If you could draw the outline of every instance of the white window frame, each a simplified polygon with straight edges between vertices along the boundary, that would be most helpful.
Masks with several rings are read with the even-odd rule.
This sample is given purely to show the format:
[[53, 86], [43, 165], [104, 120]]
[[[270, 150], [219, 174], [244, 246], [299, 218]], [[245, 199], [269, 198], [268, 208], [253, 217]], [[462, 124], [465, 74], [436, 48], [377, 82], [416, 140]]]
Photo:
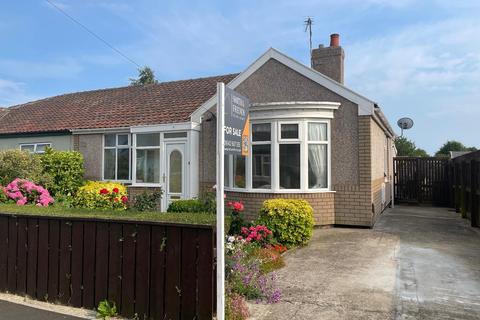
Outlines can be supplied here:
[[[273, 161], [273, 147], [276, 136], [274, 136], [275, 128], [275, 123], [271, 121], [255, 121], [250, 124], [250, 132], [252, 133], [250, 149], [249, 152], [250, 156], [246, 158], [248, 164], [246, 170], [247, 170], [246, 175], [247, 185], [245, 186], [249, 189], [256, 191], [265, 192], [271, 191], [271, 189], [261, 188], [253, 188], [253, 145], [270, 145], [270, 184], [273, 188], [273, 181], [274, 177], [273, 172], [274, 172]], [[253, 124], [270, 124], [270, 141], [253, 141]]]
[[[132, 158], [133, 156], [132, 175], [132, 185], [136, 186], [149, 187], [159, 187], [163, 185], [162, 180], [162, 172], [165, 172], [164, 164], [162, 158], [165, 153], [165, 147], [163, 133], [157, 132], [141, 132], [133, 134]], [[137, 182], [136, 174], [137, 164], [137, 150], [159, 150], [159, 174], [160, 174], [158, 183], [150, 182]], [[159, 134], [159, 146], [137, 146], [137, 134]], [[173, 141], [176, 139], [168, 139]]]
[[[305, 134], [304, 139], [306, 142], [305, 154], [306, 162], [306, 187], [308, 190], [319, 191], [329, 191], [331, 188], [331, 142], [330, 144], [331, 138], [331, 131], [330, 120], [307, 120], [305, 124]], [[308, 145], [327, 145], [327, 188], [308, 188]], [[308, 127], [310, 123], [322, 123], [326, 124], [327, 128], [327, 140], [312, 140], [312, 141], [308, 139]]]
[[46, 152], [44, 151], [37, 151], [38, 146], [41, 145], [46, 145], [46, 146], [51, 148], [51, 145], [53, 145], [49, 142], [41, 142], [37, 143], [23, 143], [19, 145], [20, 150], [23, 151], [30, 151], [28, 150], [22, 150], [22, 147], [29, 146], [33, 146], [34, 150], [33, 152], [30, 153], [37, 154], [42, 154]]
[[[132, 179], [132, 153], [131, 134], [127, 132], [118, 132], [113, 133], [107, 133], [103, 134], [102, 141], [102, 181], [113, 181], [123, 183], [131, 183]], [[129, 179], [117, 179], [118, 171], [118, 149], [129, 149]], [[105, 149], [115, 150], [115, 179], [105, 179]], [[106, 146], [105, 141], [107, 135], [111, 135], [115, 135], [115, 146]], [[118, 135], [128, 135], [128, 145], [118, 145]]]
[[[250, 126], [250, 132], [253, 132], [253, 124], [271, 123], [271, 141], [254, 141], [252, 136], [251, 141], [249, 155], [246, 160], [246, 188], [235, 188], [224, 186], [227, 191], [247, 192], [258, 193], [308, 193], [331, 192], [331, 120], [327, 118], [298, 117], [294, 120], [290, 119], [252, 120]], [[281, 144], [300, 144], [300, 189], [280, 189], [280, 168], [279, 153]], [[308, 188], [308, 144], [322, 144], [327, 145], [327, 188]], [[271, 149], [271, 188], [269, 189], [252, 187], [253, 175], [253, 145], [264, 145], [269, 144]], [[308, 141], [308, 123], [325, 123], [327, 126], [327, 141]], [[297, 139], [281, 139], [281, 124], [298, 124], [299, 134]], [[228, 175], [232, 180], [233, 170], [232, 165]]]

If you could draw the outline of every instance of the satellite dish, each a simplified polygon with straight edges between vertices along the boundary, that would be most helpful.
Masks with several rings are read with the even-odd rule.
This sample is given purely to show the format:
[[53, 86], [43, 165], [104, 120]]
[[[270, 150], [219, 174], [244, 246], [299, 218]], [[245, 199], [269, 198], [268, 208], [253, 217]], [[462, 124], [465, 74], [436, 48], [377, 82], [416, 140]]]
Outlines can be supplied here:
[[397, 121], [397, 125], [401, 128], [401, 136], [403, 136], [403, 130], [407, 130], [413, 127], [414, 123], [412, 119], [407, 117], [403, 117], [405, 118], [402, 118]]

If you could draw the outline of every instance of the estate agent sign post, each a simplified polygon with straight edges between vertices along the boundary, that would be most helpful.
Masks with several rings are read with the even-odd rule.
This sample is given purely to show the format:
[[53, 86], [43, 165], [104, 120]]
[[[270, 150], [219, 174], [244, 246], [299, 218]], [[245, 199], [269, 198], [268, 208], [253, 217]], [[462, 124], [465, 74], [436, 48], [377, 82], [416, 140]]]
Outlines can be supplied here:
[[224, 219], [224, 155], [236, 155], [247, 156], [249, 151], [249, 143], [250, 139], [249, 134], [249, 109], [250, 103], [248, 99], [231, 89], [225, 87], [225, 83], [217, 83], [217, 156], [216, 160], [217, 168], [216, 184], [217, 208], [216, 216], [217, 266], [217, 320], [225, 320], [225, 257], [224, 244], [225, 240]]

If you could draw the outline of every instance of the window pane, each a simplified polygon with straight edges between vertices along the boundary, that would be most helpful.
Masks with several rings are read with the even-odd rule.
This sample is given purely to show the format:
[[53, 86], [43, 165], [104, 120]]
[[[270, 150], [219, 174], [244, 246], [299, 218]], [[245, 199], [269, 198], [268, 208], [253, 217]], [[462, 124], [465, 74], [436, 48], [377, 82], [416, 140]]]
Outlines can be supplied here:
[[49, 144], [37, 144], [35, 152], [38, 153], [43, 153], [47, 150], [45, 149], [51, 145]]
[[118, 137], [118, 145], [121, 146], [127, 146], [129, 145], [128, 141], [129, 139], [129, 135], [127, 134], [120, 134], [116, 137]]
[[227, 187], [231, 187], [230, 178], [230, 172], [231, 168], [229, 159], [231, 155], [224, 155], [224, 186]]
[[104, 179], [109, 180], [115, 180], [115, 176], [116, 150], [114, 149], [105, 149], [104, 152]]
[[130, 161], [129, 157], [130, 149], [118, 149], [117, 152], [118, 159], [117, 164], [118, 167], [117, 172], [117, 179], [120, 180], [129, 180], [130, 178]]
[[308, 126], [308, 139], [311, 141], [326, 141], [327, 139], [327, 124], [325, 123], [309, 123]]
[[308, 182], [309, 188], [327, 188], [327, 145], [313, 144], [308, 145]]
[[234, 161], [234, 165], [233, 165], [235, 170], [234, 175], [234, 187], [239, 188], [245, 188], [246, 183], [245, 164], [245, 157], [240, 155], [235, 155], [233, 159]]
[[21, 145], [20, 148], [23, 151], [27, 151], [31, 153], [33, 153], [35, 149], [35, 145]]
[[281, 139], [298, 139], [298, 124], [281, 124]]
[[185, 132], [174, 132], [172, 133], [164, 133], [164, 138], [168, 139], [171, 138], [182, 138], [187, 137], [187, 133]]
[[159, 163], [160, 153], [159, 149], [150, 149], [148, 150], [137, 150], [137, 154], [136, 159], [137, 163], [136, 168], [136, 182], [141, 183], [160, 183], [160, 176]]
[[114, 134], [107, 134], [103, 137], [105, 137], [105, 146], [108, 147], [114, 147], [116, 144], [116, 135]]
[[160, 134], [158, 133], [155, 133], [151, 134], [137, 134], [137, 146], [141, 146], [139, 147], [146, 146], [159, 146], [160, 144]]
[[169, 167], [169, 192], [174, 193], [182, 193], [182, 154], [177, 150], [170, 152]]
[[280, 188], [285, 189], [300, 189], [300, 144], [280, 144], [280, 184]]
[[252, 124], [252, 141], [270, 141], [271, 139], [271, 124], [269, 123], [264, 123], [262, 124]]
[[252, 187], [254, 188], [271, 189], [271, 145], [252, 145]]

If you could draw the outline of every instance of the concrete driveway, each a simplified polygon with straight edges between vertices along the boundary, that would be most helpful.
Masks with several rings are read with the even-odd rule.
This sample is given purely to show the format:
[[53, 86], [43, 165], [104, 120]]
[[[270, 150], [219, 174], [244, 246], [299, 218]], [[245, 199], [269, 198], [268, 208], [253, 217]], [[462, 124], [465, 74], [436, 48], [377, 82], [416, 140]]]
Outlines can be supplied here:
[[278, 272], [283, 294], [282, 302], [274, 305], [251, 305], [252, 319], [262, 320], [327, 319], [480, 319], [480, 230], [474, 230], [454, 212], [447, 209], [398, 206], [385, 212], [377, 223], [374, 229], [354, 229], [340, 228], [315, 230], [313, 239], [309, 246], [286, 254], [286, 267]]

